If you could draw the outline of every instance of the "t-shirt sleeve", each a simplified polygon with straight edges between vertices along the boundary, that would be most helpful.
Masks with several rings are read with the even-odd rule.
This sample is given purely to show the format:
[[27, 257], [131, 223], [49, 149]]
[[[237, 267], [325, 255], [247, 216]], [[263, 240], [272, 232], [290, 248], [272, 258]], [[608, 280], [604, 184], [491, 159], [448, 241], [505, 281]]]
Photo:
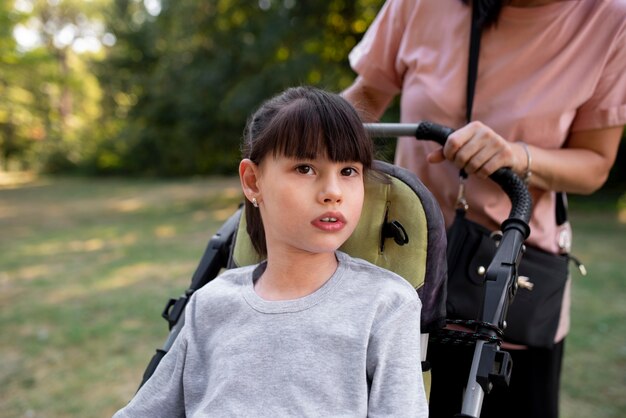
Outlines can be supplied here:
[[350, 64], [354, 71], [365, 79], [374, 83], [378, 89], [395, 95], [401, 91], [403, 75], [396, 66], [398, 53], [410, 13], [414, 0], [387, 0], [366, 32], [362, 39], [349, 54]]
[[187, 353], [188, 341], [187, 334], [191, 325], [190, 312], [194, 311], [193, 306], [196, 297], [192, 297], [186, 309], [185, 323], [170, 349], [161, 361], [151, 377], [141, 388], [127, 405], [116, 413], [112, 418], [141, 418], [175, 417], [185, 418], [185, 413], [183, 386], [183, 375]]
[[406, 303], [396, 310], [386, 318], [373, 330], [368, 348], [367, 372], [370, 383], [370, 389], [368, 405], [368, 417], [396, 417], [400, 416], [415, 417], [428, 417], [428, 409], [423, 381], [421, 366], [420, 333], [420, 314], [421, 304], [417, 298]]
[[626, 125], [626, 24], [624, 24], [611, 45], [606, 62], [599, 78], [595, 89], [592, 95], [578, 110], [572, 126], [572, 131], [578, 131], [605, 128]]

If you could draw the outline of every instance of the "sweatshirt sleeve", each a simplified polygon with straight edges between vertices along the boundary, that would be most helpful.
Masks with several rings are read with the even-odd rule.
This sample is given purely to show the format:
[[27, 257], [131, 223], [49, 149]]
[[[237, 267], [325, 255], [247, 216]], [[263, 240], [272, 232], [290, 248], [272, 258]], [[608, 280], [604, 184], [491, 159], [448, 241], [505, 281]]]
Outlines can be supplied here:
[[193, 296], [186, 309], [185, 323], [171, 348], [163, 358], [152, 376], [141, 388], [127, 406], [118, 411], [112, 418], [167, 418], [185, 417], [185, 412], [183, 388], [183, 379], [188, 343], [187, 333], [192, 325], [189, 315], [195, 300]]
[[428, 409], [423, 381], [421, 366], [420, 333], [420, 314], [421, 304], [417, 298], [406, 303], [389, 315], [372, 333], [368, 350], [367, 370], [370, 383], [370, 389], [368, 405], [368, 417], [428, 417]]

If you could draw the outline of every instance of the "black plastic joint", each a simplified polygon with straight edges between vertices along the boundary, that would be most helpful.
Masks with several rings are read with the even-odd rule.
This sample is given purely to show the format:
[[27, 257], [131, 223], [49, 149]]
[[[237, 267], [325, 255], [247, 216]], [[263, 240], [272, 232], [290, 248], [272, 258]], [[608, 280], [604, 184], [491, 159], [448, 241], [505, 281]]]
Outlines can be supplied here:
[[396, 244], [403, 246], [409, 242], [409, 237], [406, 230], [400, 222], [394, 219], [393, 221], [385, 223], [383, 226], [383, 238], [393, 238]]
[[504, 220], [502, 224], [502, 230], [504, 231], [510, 229], [516, 229], [522, 234], [524, 238], [528, 238], [530, 232], [530, 228], [527, 222], [521, 219], [515, 218], [509, 218]]
[[491, 391], [492, 384], [500, 386], [508, 386], [510, 381], [511, 374], [513, 363], [509, 352], [497, 350], [495, 346], [489, 345], [485, 345], [482, 351], [476, 379], [483, 389], [486, 394]]
[[175, 325], [183, 312], [186, 305], [188, 301], [188, 298], [185, 294], [177, 299], [171, 299], [167, 302], [165, 307], [162, 313], [162, 317], [168, 321], [170, 330]]
[[495, 356], [494, 369], [490, 376], [493, 384], [504, 387], [509, 386], [513, 363], [509, 352], [503, 351], [496, 351]]

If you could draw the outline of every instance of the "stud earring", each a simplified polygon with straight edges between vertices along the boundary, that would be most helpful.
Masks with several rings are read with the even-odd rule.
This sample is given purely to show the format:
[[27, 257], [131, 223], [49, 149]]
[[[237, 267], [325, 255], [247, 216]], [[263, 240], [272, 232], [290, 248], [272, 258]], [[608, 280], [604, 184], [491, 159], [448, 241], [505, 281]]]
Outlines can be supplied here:
[[252, 205], [256, 208], [260, 207], [258, 205], [257, 199], [256, 198], [252, 198]]

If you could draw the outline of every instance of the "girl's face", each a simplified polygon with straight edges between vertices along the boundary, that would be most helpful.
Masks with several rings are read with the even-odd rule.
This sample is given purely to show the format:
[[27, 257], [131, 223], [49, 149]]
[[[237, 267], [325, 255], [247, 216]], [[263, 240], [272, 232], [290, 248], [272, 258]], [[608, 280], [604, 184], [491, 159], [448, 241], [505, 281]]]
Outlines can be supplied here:
[[311, 160], [302, 160], [281, 156], [267, 155], [258, 167], [257, 181], [259, 196], [258, 201], [265, 230], [268, 254], [287, 254], [291, 252], [324, 253], [334, 252], [345, 242], [355, 229], [360, 218], [364, 196], [364, 188], [363, 165], [358, 162], [333, 162], [324, 157]]

